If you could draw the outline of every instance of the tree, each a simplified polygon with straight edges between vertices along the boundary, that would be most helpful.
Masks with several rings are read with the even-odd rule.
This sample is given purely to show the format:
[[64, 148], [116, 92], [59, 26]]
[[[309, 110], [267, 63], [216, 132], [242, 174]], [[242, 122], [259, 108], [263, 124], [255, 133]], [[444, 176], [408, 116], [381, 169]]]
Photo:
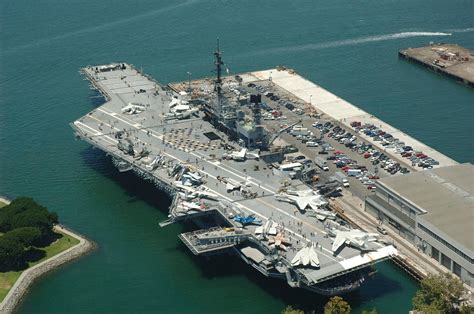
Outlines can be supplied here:
[[0, 210], [0, 232], [7, 232], [16, 228], [27, 227], [33, 227], [38, 228], [41, 232], [42, 237], [46, 237], [51, 233], [53, 225], [58, 222], [58, 217], [56, 213], [48, 211], [46, 207], [40, 205], [31, 198], [23, 197], [19, 197], [14, 200], [8, 205], [4, 207]]
[[460, 280], [449, 273], [437, 275], [431, 274], [429, 275], [421, 281], [421, 287], [416, 293], [412, 301], [414, 309], [428, 313], [453, 313], [458, 312], [462, 301], [462, 297], [465, 292], [465, 288]]
[[302, 310], [296, 309], [292, 309], [294, 308], [290, 305], [286, 307], [282, 312], [282, 314], [304, 314], [304, 311]]
[[38, 228], [30, 227], [24, 227], [20, 228], [17, 228], [10, 231], [3, 235], [2, 238], [5, 238], [10, 239], [21, 244], [25, 248], [32, 246], [35, 242], [39, 240], [41, 236], [41, 232]]
[[351, 308], [349, 304], [342, 298], [338, 296], [334, 296], [329, 299], [324, 308], [324, 314], [348, 314], [351, 312]]
[[18, 242], [10, 238], [3, 236], [0, 239], [0, 270], [7, 270], [19, 264], [22, 259], [23, 254], [24, 250], [23, 246]]
[[374, 308], [370, 309], [372, 310], [362, 310], [362, 314], [377, 314], [377, 310]]

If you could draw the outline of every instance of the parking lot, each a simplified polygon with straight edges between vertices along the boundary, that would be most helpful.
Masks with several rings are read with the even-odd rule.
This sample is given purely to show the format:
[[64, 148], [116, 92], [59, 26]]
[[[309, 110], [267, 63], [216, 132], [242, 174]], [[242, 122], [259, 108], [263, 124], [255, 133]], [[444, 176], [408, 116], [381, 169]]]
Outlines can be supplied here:
[[[308, 105], [298, 100], [292, 95], [274, 85], [269, 82], [251, 82], [245, 88], [248, 93], [262, 93], [262, 110], [263, 124], [275, 134], [280, 131], [276, 144], [295, 147], [299, 152], [289, 155], [290, 160], [301, 155], [306, 158], [298, 160], [308, 167], [315, 167], [318, 171], [318, 179], [315, 185], [333, 181], [336, 172], [344, 173], [349, 183], [349, 190], [356, 196], [363, 200], [368, 195], [375, 189], [374, 183], [378, 178], [411, 172], [409, 164], [402, 164], [392, 159], [385, 153], [369, 144], [361, 137], [360, 130], [356, 131], [341, 127], [340, 123], [317, 113], [308, 111]], [[329, 171], [323, 171], [313, 162], [317, 157], [326, 160]]]

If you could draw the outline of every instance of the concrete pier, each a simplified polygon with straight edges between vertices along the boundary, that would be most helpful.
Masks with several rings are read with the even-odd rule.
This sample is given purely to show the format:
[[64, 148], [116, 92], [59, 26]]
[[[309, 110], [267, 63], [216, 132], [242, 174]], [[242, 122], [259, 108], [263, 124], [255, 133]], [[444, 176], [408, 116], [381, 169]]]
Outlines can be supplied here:
[[431, 69], [436, 72], [446, 75], [469, 86], [474, 87], [474, 51], [468, 49], [455, 44], [436, 44], [427, 46], [415, 48], [410, 48], [399, 50], [399, 56], [411, 60]]
[[[348, 129], [352, 129], [351, 122], [358, 121], [362, 123], [372, 124], [391, 134], [413, 148], [415, 151], [419, 151], [425, 153], [439, 162], [438, 167], [454, 165], [459, 164], [454, 160], [392, 126], [344, 100], [312, 82], [291, 71], [285, 70], [272, 69], [264, 71], [252, 72], [241, 75], [245, 82], [258, 80], [267, 81], [271, 79], [272, 83], [276, 85], [310, 105], [320, 113], [324, 114], [338, 122]], [[386, 150], [390, 157], [402, 163], [406, 163], [406, 159], [404, 159], [392, 149], [387, 149], [378, 142], [363, 134], [358, 134], [365, 140], [382, 151]], [[416, 165], [412, 169], [421, 170]]]

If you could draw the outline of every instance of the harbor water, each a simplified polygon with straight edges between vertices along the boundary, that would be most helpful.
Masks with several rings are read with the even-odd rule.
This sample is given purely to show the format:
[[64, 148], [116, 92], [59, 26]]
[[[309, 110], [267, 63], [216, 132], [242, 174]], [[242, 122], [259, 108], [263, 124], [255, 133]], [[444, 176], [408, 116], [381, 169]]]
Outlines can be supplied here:
[[[77, 72], [81, 66], [126, 60], [163, 83], [188, 79], [213, 75], [213, 53], [216, 37], [220, 39], [226, 65], [231, 73], [260, 70], [282, 65], [292, 68], [305, 77], [460, 162], [473, 162], [473, 130], [472, 125], [474, 90], [397, 57], [398, 49], [425, 45], [431, 42], [451, 42], [474, 49], [474, 4], [471, 0], [458, 2], [409, 0], [358, 1], [214, 1], [86, 0], [29, 2], [21, 0], [12, 2], [2, 1], [0, 8], [0, 194], [13, 197], [27, 194], [59, 214], [61, 222], [95, 240], [100, 247], [97, 251], [48, 275], [35, 284], [19, 309], [19, 313], [210, 313], [217, 312], [278, 313], [287, 305], [320, 312], [328, 298], [288, 287], [285, 283], [264, 277], [240, 260], [225, 256], [209, 259], [192, 256], [176, 235], [191, 226], [173, 225], [160, 229], [157, 222], [166, 219], [169, 202], [167, 196], [131, 173], [119, 173], [105, 154], [74, 138], [70, 123], [103, 102]], [[417, 285], [408, 275], [388, 261], [377, 266], [378, 273], [359, 290], [345, 296], [356, 312], [376, 307], [379, 313], [407, 313]]]

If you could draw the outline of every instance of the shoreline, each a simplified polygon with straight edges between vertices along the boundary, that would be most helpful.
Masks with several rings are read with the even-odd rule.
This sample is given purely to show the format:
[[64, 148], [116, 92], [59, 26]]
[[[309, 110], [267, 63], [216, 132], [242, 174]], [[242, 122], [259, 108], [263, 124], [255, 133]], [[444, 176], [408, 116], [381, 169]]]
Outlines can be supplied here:
[[59, 268], [65, 264], [73, 261], [92, 252], [97, 246], [95, 242], [62, 225], [56, 225], [52, 228], [56, 231], [59, 231], [79, 240], [79, 243], [72, 247], [32, 267], [25, 270], [16, 281], [0, 304], [0, 313], [13, 313], [19, 304], [25, 300], [25, 298], [33, 284], [40, 278], [50, 272]]

